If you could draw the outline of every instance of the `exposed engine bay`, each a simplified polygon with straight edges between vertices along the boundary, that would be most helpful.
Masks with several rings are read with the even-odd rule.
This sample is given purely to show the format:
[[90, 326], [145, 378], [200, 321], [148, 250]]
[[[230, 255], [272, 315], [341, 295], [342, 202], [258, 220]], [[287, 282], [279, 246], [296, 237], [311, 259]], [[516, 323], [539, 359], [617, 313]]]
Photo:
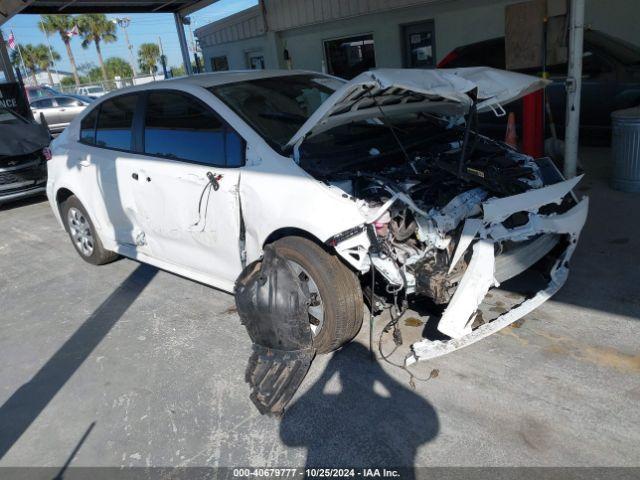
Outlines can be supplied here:
[[[437, 304], [449, 304], [437, 328], [452, 339], [460, 339], [482, 324], [474, 321], [477, 307], [489, 289], [529, 268], [562, 242], [566, 245], [574, 244], [586, 217], [586, 202], [579, 209], [578, 220], [566, 228], [555, 229], [539, 226], [547, 219], [559, 220], [567, 215], [576, 216], [576, 201], [570, 191], [579, 179], [566, 182], [549, 159], [536, 160], [509, 147], [439, 118], [420, 115], [417, 120], [395, 125], [344, 126], [345, 130], [362, 128], [368, 131], [361, 144], [351, 142], [346, 149], [350, 158], [344, 163], [339, 148], [330, 161], [313, 159], [313, 147], [327, 139], [318, 139], [302, 152], [300, 165], [319, 179], [340, 190], [359, 205], [367, 220], [363, 226], [336, 236], [328, 241], [352, 267], [365, 274], [373, 266], [376, 274], [384, 278], [384, 294], [393, 296], [414, 294], [427, 297]], [[475, 291], [454, 303], [468, 305], [460, 311], [450, 307], [466, 275], [474, 276], [471, 266], [485, 256], [483, 271], [476, 275], [481, 280]], [[515, 200], [526, 196], [538, 191], [542, 200], [520, 206]], [[491, 205], [502, 201], [505, 215], [487, 216]], [[476, 255], [477, 243], [487, 243], [483, 254]], [[340, 133], [333, 131], [331, 141], [340, 146]], [[382, 300], [370, 291], [372, 308]], [[380, 127], [375, 135], [370, 131]]]

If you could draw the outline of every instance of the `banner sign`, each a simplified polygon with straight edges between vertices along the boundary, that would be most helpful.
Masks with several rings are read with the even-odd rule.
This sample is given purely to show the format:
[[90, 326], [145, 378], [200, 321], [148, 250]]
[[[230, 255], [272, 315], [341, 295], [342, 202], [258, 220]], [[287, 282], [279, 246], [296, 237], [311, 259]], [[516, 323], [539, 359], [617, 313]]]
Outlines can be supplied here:
[[16, 112], [20, 115], [28, 119], [32, 118], [32, 113], [26, 99], [26, 93], [21, 91], [20, 85], [16, 82], [10, 83], [0, 83], [0, 107], [2, 107]]

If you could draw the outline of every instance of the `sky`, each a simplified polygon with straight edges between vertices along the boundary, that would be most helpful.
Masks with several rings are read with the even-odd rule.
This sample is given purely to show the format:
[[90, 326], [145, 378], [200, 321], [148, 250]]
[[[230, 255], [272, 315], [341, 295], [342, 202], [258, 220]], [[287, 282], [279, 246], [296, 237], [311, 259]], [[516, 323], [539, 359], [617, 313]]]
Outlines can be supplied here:
[[[160, 36], [167, 60], [168, 66], [178, 66], [182, 64], [178, 38], [172, 14], [159, 13], [143, 14], [115, 14], [107, 14], [108, 18], [125, 17], [132, 19], [128, 31], [129, 39], [133, 47], [133, 51], [137, 63], [137, 51], [140, 44], [150, 42], [157, 43]], [[2, 30], [6, 40], [9, 36], [11, 30], [19, 44], [46, 44], [45, 35], [38, 29], [39, 15], [28, 15], [24, 14], [15, 16], [3, 25]], [[219, 1], [190, 15], [192, 30], [250, 7], [257, 4], [257, 0], [219, 0]], [[95, 47], [92, 43], [86, 50], [81, 47], [81, 37], [76, 36], [71, 40], [71, 45], [76, 64], [79, 68], [83, 64], [90, 63], [94, 66], [98, 66]], [[102, 53], [105, 60], [110, 57], [120, 57], [129, 62], [129, 56], [122, 29], [117, 27], [117, 42], [101, 45]], [[71, 69], [65, 47], [58, 34], [48, 37], [52, 47], [62, 58], [56, 62], [56, 66], [59, 70], [71, 72]], [[185, 27], [187, 42], [190, 42], [190, 36], [189, 27]]]

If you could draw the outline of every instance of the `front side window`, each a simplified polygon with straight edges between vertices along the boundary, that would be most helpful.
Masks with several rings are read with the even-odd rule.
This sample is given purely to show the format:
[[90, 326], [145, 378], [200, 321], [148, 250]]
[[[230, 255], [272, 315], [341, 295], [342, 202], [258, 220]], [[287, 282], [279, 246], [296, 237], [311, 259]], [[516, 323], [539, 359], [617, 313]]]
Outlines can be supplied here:
[[126, 95], [114, 98], [101, 104], [98, 119], [96, 130], [96, 137], [95, 142], [97, 146], [125, 150], [130, 150], [132, 145], [132, 122], [138, 99], [138, 95]]
[[87, 144], [94, 145], [95, 143], [95, 133], [96, 121], [99, 108], [94, 108], [88, 115], [83, 118], [81, 122], [80, 137], [80, 141]]
[[144, 146], [146, 154], [196, 162], [210, 165], [227, 166], [225, 140], [227, 129], [223, 123], [212, 110], [189, 96], [181, 93], [164, 91], [149, 93], [145, 117]]
[[339, 80], [318, 75], [290, 75], [218, 85], [209, 89], [234, 111], [271, 145], [281, 150], [306, 121], [329, 96], [343, 83]]
[[58, 106], [62, 107], [66, 107], [77, 106], [78, 104], [78, 100], [70, 97], [58, 97], [60, 98], [56, 98], [56, 99]]

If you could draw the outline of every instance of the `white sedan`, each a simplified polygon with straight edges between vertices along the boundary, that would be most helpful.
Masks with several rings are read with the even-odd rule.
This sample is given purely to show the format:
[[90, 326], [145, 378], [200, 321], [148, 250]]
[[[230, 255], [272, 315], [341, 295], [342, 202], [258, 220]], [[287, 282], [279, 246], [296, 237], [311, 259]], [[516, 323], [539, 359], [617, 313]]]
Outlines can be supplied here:
[[[535, 160], [473, 131], [475, 112], [500, 112], [504, 104], [546, 85], [542, 79], [486, 68], [445, 70], [378, 70], [365, 73], [349, 82], [315, 72], [299, 71], [230, 72], [193, 76], [119, 90], [98, 99], [53, 142], [47, 191], [53, 209], [83, 260], [104, 265], [121, 254], [229, 292], [242, 270], [260, 259], [267, 244], [288, 260], [309, 293], [309, 321], [318, 352], [332, 351], [352, 339], [362, 324], [365, 296], [372, 309], [395, 305], [401, 311], [405, 299], [420, 295], [446, 307], [437, 328], [451, 340], [414, 343], [411, 361], [435, 356], [473, 342], [520, 318], [555, 292], [566, 279], [567, 265], [586, 217], [588, 201], [577, 202], [570, 192], [579, 179], [564, 180], [548, 160]], [[547, 287], [514, 309], [494, 319], [479, 321], [475, 313], [489, 289], [539, 262], [544, 257], [551, 257]]]

